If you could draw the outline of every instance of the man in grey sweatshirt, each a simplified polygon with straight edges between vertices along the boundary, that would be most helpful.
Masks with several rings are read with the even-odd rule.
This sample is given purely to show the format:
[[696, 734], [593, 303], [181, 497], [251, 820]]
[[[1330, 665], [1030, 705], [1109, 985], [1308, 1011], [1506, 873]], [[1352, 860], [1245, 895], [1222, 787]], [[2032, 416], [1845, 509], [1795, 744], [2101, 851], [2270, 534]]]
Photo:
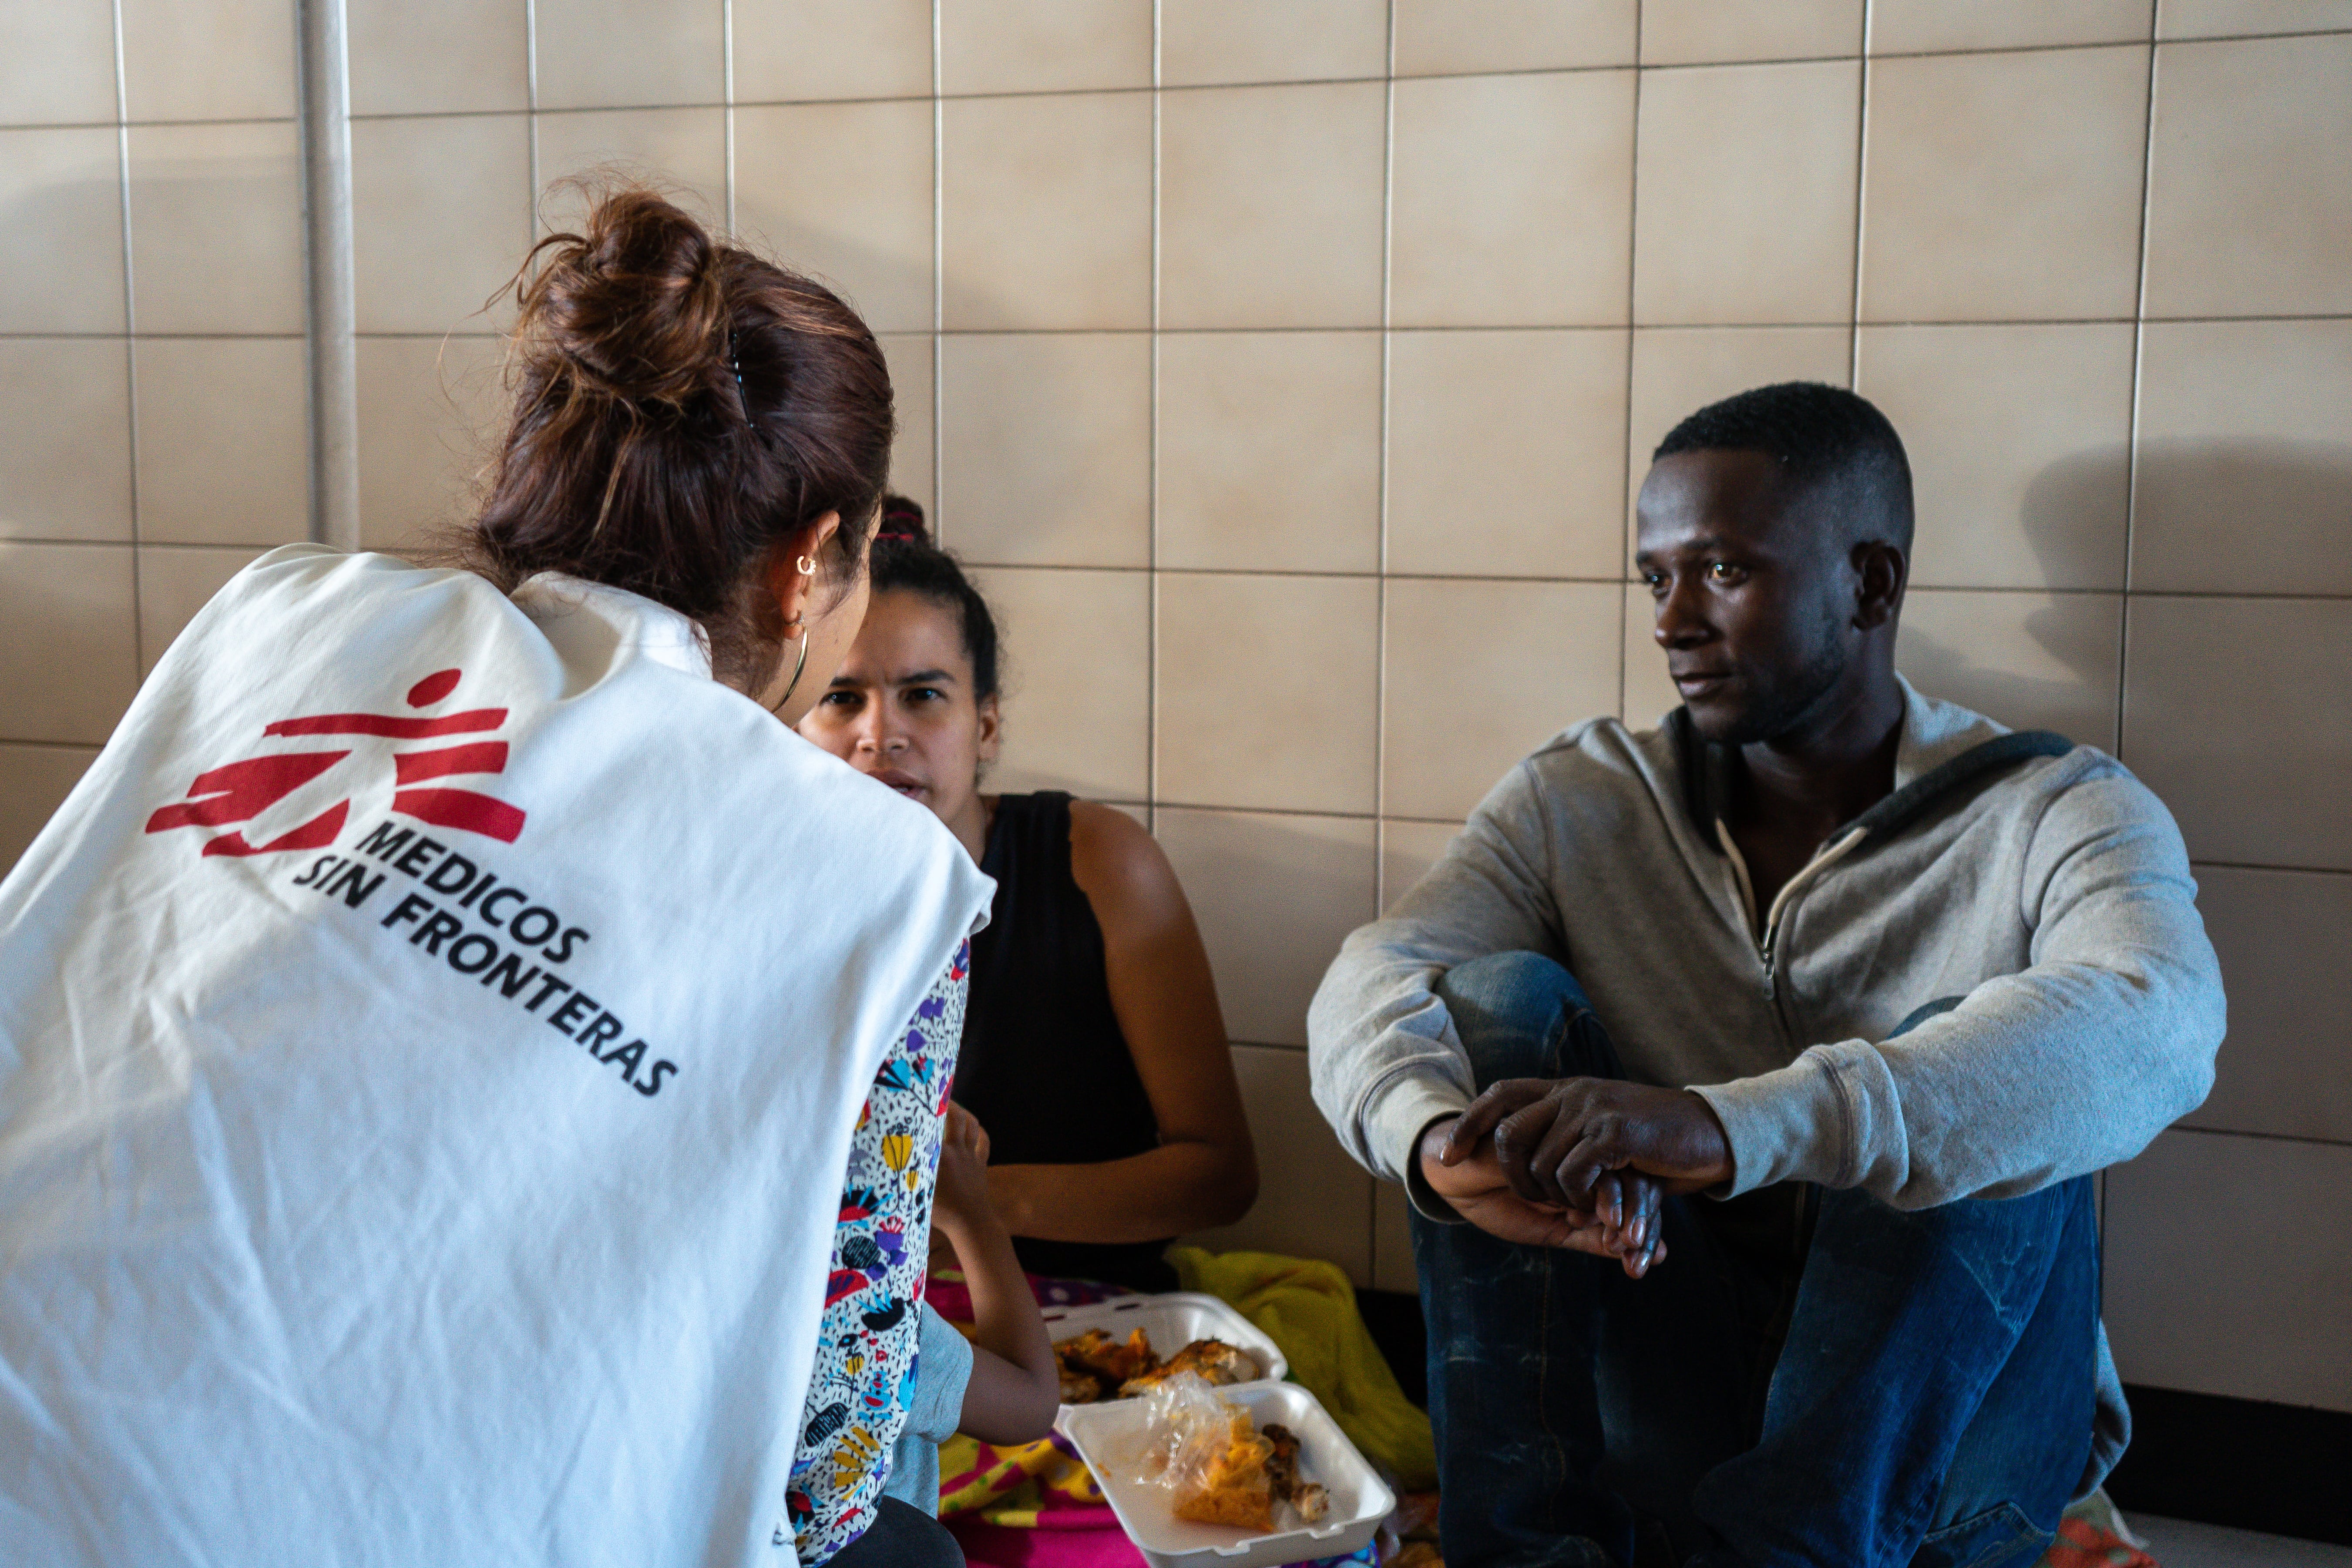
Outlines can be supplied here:
[[1637, 1547], [1703, 1564], [2030, 1563], [2068, 1500], [2099, 1483], [2127, 1438], [2127, 1416], [2101, 1330], [2089, 1173], [2133, 1155], [2209, 1091], [2225, 1009], [2179, 832], [2160, 803], [2110, 756], [1920, 696], [1893, 667], [1912, 531], [1911, 479], [1899, 437], [1874, 406], [1842, 389], [1792, 383], [1744, 394], [1691, 416], [1661, 445], [1637, 505], [1638, 560], [1682, 706], [1653, 732], [1599, 719], [1570, 729], [1504, 777], [1422, 884], [1343, 946], [1309, 1012], [1315, 1097], [1354, 1156], [1411, 1194], [1444, 1491], [1441, 1527], [1452, 1568], [1633, 1562]]

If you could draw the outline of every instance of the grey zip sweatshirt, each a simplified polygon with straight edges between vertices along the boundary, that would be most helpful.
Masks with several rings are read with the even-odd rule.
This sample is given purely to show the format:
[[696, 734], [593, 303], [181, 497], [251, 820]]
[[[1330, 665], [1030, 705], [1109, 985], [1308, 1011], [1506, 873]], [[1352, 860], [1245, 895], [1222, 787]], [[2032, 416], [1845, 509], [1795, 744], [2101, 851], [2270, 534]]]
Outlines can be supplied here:
[[[2222, 988], [2179, 833], [2164, 805], [2115, 760], [2091, 747], [2043, 748], [2026, 736], [1937, 772], [2008, 731], [1972, 711], [1922, 697], [1907, 684], [1894, 795], [1838, 835], [1760, 911], [1722, 818], [1727, 755], [1699, 742], [1678, 710], [1656, 731], [1633, 732], [1606, 718], [1578, 725], [1517, 765], [1488, 795], [1435, 868], [1382, 919], [1351, 935], [1320, 985], [1307, 1018], [1314, 1095], [1345, 1146], [1377, 1176], [1405, 1183], [1424, 1214], [1454, 1217], [1421, 1180], [1412, 1153], [1430, 1121], [1461, 1111], [1473, 1095], [1467, 1063], [1433, 984], [1453, 965], [1495, 952], [1528, 949], [1559, 958], [1591, 997], [1631, 1078], [1702, 1093], [1725, 1124], [1736, 1169], [1727, 1194], [1793, 1179], [1864, 1191], [1898, 1208], [2019, 1194], [2130, 1158], [2208, 1093], [2225, 1018]], [[2103, 1367], [2102, 1451], [2091, 1484], [2120, 1451], [2125, 1417], [2111, 1367]], [[1891, 1041], [1887, 1035], [1922, 1003], [1957, 995], [1961, 1005]]]

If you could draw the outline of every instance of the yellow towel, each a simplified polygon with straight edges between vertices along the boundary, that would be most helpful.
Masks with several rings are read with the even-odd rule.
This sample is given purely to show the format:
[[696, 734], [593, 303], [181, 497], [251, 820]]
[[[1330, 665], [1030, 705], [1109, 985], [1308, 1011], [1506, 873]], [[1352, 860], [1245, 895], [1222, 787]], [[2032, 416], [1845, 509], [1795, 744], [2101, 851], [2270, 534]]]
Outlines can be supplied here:
[[1404, 1491], [1433, 1488], [1437, 1479], [1433, 1434], [1427, 1415], [1408, 1401], [1361, 1320], [1350, 1283], [1340, 1268], [1328, 1262], [1254, 1252], [1213, 1255], [1199, 1247], [1179, 1247], [1167, 1254], [1185, 1289], [1216, 1296], [1237, 1309], [1277, 1344], [1290, 1363], [1290, 1378], [1313, 1393], [1364, 1456], [1391, 1473]]

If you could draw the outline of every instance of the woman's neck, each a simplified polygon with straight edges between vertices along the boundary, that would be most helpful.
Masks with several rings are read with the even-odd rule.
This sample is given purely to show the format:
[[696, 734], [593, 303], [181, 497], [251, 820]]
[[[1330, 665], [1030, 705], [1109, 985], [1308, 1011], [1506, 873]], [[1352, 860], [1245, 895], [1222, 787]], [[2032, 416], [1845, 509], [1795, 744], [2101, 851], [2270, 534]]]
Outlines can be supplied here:
[[953, 816], [946, 819], [946, 825], [962, 844], [975, 864], [982, 862], [998, 798], [994, 795], [984, 795], [975, 791]]

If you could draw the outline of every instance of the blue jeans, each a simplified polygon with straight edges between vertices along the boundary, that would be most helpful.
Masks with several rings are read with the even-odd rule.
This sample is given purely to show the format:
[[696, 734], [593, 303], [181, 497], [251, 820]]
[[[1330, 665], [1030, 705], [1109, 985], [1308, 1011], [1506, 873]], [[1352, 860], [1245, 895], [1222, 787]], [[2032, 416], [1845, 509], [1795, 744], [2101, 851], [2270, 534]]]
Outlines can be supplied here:
[[[1429, 1345], [1429, 1390], [1442, 1477], [1441, 1529], [1448, 1568], [1546, 1568], [1633, 1563], [1637, 1544], [1699, 1568], [1800, 1564], [1865, 1568], [2005, 1568], [2038, 1559], [2084, 1468], [2092, 1434], [2099, 1271], [2090, 1181], [2084, 1176], [2022, 1196], [1902, 1212], [1861, 1194], [1791, 1184], [1729, 1200], [1667, 1199], [1663, 1217], [1668, 1258], [1637, 1282], [1609, 1259], [1503, 1242], [1466, 1225], [1411, 1220]], [[1548, 957], [1513, 952], [1460, 965], [1439, 985], [1481, 1087], [1507, 1078], [1625, 1077], [1601, 1022], [1576, 980]], [[1924, 1007], [1904, 1027], [1955, 1004]]]

